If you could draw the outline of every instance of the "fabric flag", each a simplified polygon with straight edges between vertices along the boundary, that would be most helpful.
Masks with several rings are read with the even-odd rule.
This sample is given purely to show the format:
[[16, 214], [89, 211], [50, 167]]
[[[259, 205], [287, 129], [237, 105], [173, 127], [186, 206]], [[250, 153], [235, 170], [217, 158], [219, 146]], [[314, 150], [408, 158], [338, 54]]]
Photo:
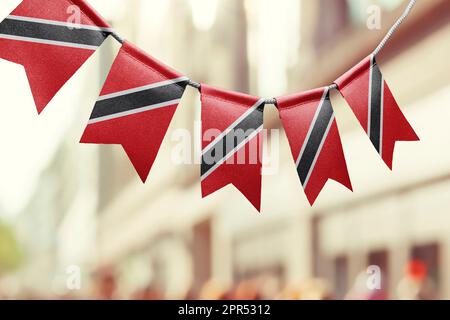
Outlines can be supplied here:
[[144, 183], [146, 180], [174, 114], [187, 86], [189, 79], [168, 68], [126, 41], [118, 54], [104, 85], [100, 96], [95, 105], [87, 127], [81, 139], [81, 143], [108, 144], [121, 144]]
[[[37, 109], [40, 113], [62, 87], [94, 52], [103, 42], [112, 31], [107, 23], [83, 0], [25, 0], [4, 20], [0, 24], [0, 58], [23, 65], [26, 71]], [[79, 22], [71, 22], [74, 14], [80, 17]]]
[[244, 94], [220, 90], [206, 85], [201, 85], [202, 114], [202, 154], [201, 177], [202, 192], [203, 198], [230, 184], [234, 185], [251, 203], [259, 212], [261, 207], [262, 155], [262, 140], [264, 100]]
[[415, 132], [401, 111], [386, 82], [382, 74], [376, 61], [375, 56], [371, 55], [365, 59], [335, 82], [361, 124], [366, 131], [375, 148], [389, 168], [392, 169], [393, 165], [393, 155], [396, 141], [418, 141], [419, 139]]
[[339, 133], [329, 94], [329, 88], [322, 88], [307, 92], [277, 99], [277, 103], [282, 123], [285, 129], [296, 165], [299, 177], [308, 199], [312, 206], [328, 180], [332, 179], [353, 190], [349, 176]]

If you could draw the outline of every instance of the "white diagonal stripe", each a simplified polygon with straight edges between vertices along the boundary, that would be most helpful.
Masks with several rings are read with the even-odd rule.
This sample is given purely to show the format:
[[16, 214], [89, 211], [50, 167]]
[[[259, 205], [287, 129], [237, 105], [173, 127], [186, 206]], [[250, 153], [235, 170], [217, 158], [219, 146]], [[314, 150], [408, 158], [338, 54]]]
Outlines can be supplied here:
[[113, 33], [115, 31], [111, 28], [108, 28], [89, 25], [72, 23], [45, 19], [20, 16], [12, 15], [8, 15], [7, 19], [27, 22], [31, 22], [45, 24], [58, 26], [62, 26], [66, 27], [70, 29], [81, 29], [97, 31]]
[[250, 141], [260, 133], [263, 129], [263, 125], [257, 129], [255, 130], [231, 151], [224, 157], [219, 161], [212, 167], [201, 177], [201, 181], [205, 180], [208, 176], [212, 174], [218, 167], [224, 163], [232, 156], [248, 143]]
[[299, 165], [304, 153], [307, 146], [309, 140], [313, 131], [319, 115], [323, 107], [326, 98], [330, 88], [326, 88], [321, 99], [318, 109], [316, 111], [315, 115], [313, 119], [306, 137], [303, 143], [302, 148], [296, 162], [297, 169]]
[[209, 144], [208, 145], [208, 146], [204, 148], [202, 152], [202, 156], [206, 154], [209, 150], [213, 148], [215, 144], [222, 140], [225, 136], [229, 133], [241, 122], [251, 114], [263, 103], [264, 103], [265, 99], [261, 99], [257, 102], [248, 110], [240, 117], [226, 129]]
[[180, 77], [178, 78], [177, 78], [147, 85], [135, 88], [117, 92], [110, 94], [104, 95], [99, 97], [97, 101], [101, 101], [110, 99], [142, 91], [153, 89], [155, 88], [164, 86], [177, 83], [190, 80], [186, 77]]
[[376, 56], [372, 55], [370, 60], [369, 79], [369, 85], [368, 104], [368, 118], [367, 131], [369, 138], [371, 135], [371, 120], [372, 100], [372, 86], [374, 67], [374, 61], [375, 57]]
[[161, 108], [166, 107], [172, 106], [180, 103], [181, 99], [177, 99], [175, 100], [169, 101], [144, 107], [126, 111], [106, 116], [93, 119], [92, 119], [87, 123], [89, 124], [93, 124], [118, 118], [136, 114], [144, 112]]
[[12, 35], [0, 34], [0, 39], [4, 39], [20, 41], [43, 44], [59, 46], [77, 48], [81, 49], [94, 50], [98, 49], [98, 46], [96, 46], [81, 44], [72, 43], [59, 41], [34, 38], [19, 36]]
[[379, 144], [380, 152], [380, 156], [383, 157], [383, 136], [384, 118], [383, 120], [384, 114], [384, 78], [382, 74], [381, 76], [381, 97], [380, 120], [380, 140]]
[[334, 113], [330, 120], [328, 126], [320, 144], [317, 152], [315, 156], [312, 164], [309, 171], [307, 176], [303, 185], [303, 186], [305, 190], [307, 186], [313, 171], [314, 171], [315, 166], [319, 156], [321, 153], [321, 152], [326, 140], [332, 125], [335, 118], [335, 117]]

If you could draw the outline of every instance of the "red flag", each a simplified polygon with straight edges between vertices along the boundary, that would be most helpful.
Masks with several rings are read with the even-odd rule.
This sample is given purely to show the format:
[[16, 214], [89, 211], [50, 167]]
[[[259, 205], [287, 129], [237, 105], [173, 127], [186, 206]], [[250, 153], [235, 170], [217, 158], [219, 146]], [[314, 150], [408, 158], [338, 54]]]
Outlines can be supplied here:
[[244, 94], [220, 90], [203, 84], [201, 88], [202, 112], [202, 130], [203, 134], [202, 151], [201, 180], [203, 198], [232, 183], [249, 201], [260, 212], [261, 203], [262, 137], [264, 100]]
[[185, 90], [188, 79], [175, 72], [138, 49], [126, 41], [119, 52], [108, 76], [99, 98], [94, 108], [88, 125], [81, 140], [82, 143], [108, 144], [118, 144], [122, 145], [143, 182], [146, 180], [174, 114]]
[[397, 141], [418, 141], [419, 139], [415, 132], [406, 119], [394, 98], [376, 62], [375, 56], [371, 55], [365, 59], [335, 82], [338, 86], [340, 91], [352, 109], [361, 124], [366, 131], [375, 148], [389, 168], [392, 169], [394, 148]]
[[322, 88], [307, 92], [277, 99], [280, 116], [288, 138], [293, 156], [296, 163], [298, 174], [308, 199], [312, 206], [329, 178], [334, 180], [353, 190], [349, 176], [338, 129], [329, 95], [329, 88]]
[[[83, 0], [25, 0], [4, 20], [0, 24], [0, 58], [24, 65], [38, 112], [40, 113], [61, 88], [94, 52], [103, 42], [111, 32], [109, 25]], [[78, 7], [80, 11], [80, 21], [76, 23], [70, 22], [71, 16]]]

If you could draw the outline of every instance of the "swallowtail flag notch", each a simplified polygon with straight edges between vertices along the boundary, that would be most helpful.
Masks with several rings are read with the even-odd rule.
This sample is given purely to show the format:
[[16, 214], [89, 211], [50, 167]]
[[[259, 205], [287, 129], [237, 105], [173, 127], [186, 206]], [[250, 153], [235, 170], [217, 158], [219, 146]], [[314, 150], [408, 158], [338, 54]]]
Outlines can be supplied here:
[[244, 94], [222, 90], [201, 84], [202, 117], [202, 154], [201, 177], [202, 194], [204, 198], [230, 184], [234, 185], [251, 203], [259, 212], [261, 207], [262, 156], [263, 122], [263, 115], [265, 100]]
[[143, 52], [128, 42], [124, 42], [113, 64], [101, 93], [95, 105], [87, 127], [81, 139], [81, 143], [106, 144], [119, 144], [123, 147], [143, 182], [145, 182], [151, 169], [174, 114], [190, 79], [179, 74]]
[[394, 97], [381, 72], [374, 55], [370, 55], [336, 81], [339, 90], [353, 111], [362, 126], [365, 130], [375, 148], [389, 168], [393, 169], [393, 156], [395, 145], [397, 141], [418, 141], [419, 139], [417, 135], [401, 111]]
[[281, 120], [286, 133], [297, 168], [297, 172], [310, 204], [313, 205], [329, 178], [335, 180], [352, 191], [352, 186], [348, 172], [338, 128], [330, 99], [329, 88], [321, 88], [302, 93], [276, 99]]
[[[112, 32], [110, 26], [83, 0], [23, 0], [21, 4], [4, 20], [0, 24], [0, 58], [23, 65], [26, 71], [38, 113], [42, 112], [47, 105], [62, 87], [86, 61]], [[69, 10], [75, 10], [79, 19], [79, 23], [68, 22], [73, 12]]]

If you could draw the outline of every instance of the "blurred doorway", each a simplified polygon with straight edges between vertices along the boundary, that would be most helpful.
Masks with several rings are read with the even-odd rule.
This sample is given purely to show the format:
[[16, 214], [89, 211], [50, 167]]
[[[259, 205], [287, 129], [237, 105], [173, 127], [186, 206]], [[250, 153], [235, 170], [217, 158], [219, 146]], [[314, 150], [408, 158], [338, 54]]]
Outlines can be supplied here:
[[427, 281], [426, 285], [430, 296], [425, 298], [433, 299], [439, 297], [440, 289], [439, 285], [440, 281], [440, 245], [437, 243], [431, 243], [427, 244], [414, 246], [411, 250], [411, 260], [417, 263], [421, 263], [425, 266], [423, 271]]
[[389, 254], [387, 250], [380, 250], [378, 251], [374, 251], [369, 253], [367, 261], [368, 261], [368, 266], [376, 266], [380, 268], [382, 277], [381, 284], [381, 289], [377, 291], [374, 298], [377, 299], [389, 299], [390, 278], [389, 261]]
[[194, 275], [193, 292], [198, 294], [204, 285], [206, 283], [210, 280], [212, 272], [211, 271], [212, 264], [211, 262], [212, 256], [211, 252], [212, 248], [212, 222], [210, 218], [195, 225], [193, 228], [192, 254], [193, 260], [193, 271]]
[[348, 258], [345, 256], [339, 256], [334, 259], [334, 282], [335, 294], [335, 298], [340, 300], [345, 298], [348, 291], [349, 278], [348, 271], [349, 273], [348, 262]]

